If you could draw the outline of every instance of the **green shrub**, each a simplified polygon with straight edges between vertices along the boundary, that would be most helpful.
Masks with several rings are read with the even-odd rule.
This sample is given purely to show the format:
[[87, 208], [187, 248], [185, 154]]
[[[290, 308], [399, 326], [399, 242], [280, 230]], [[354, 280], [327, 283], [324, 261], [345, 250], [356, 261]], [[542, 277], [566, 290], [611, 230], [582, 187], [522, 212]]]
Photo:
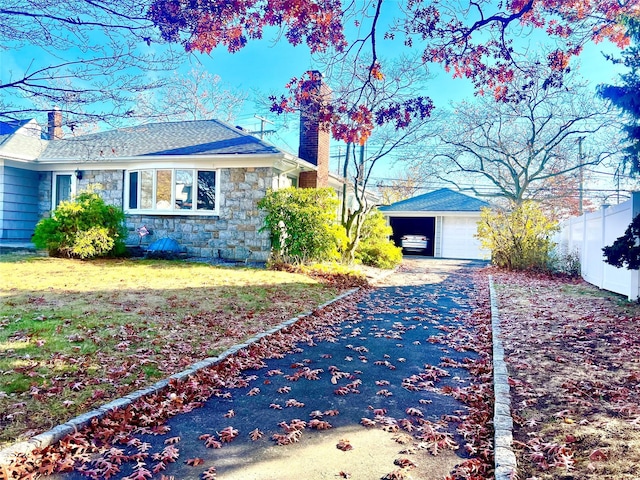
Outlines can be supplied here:
[[632, 221], [625, 231], [624, 235], [616, 239], [612, 245], [603, 247], [603, 252], [606, 263], [619, 268], [625, 266], [629, 270], [636, 270], [640, 269], [640, 215], [637, 215]]
[[381, 212], [376, 209], [370, 212], [365, 219], [361, 231], [361, 239], [355, 253], [355, 258], [362, 264], [379, 268], [388, 269], [394, 268], [402, 262], [402, 249], [396, 246], [388, 239], [392, 233], [392, 228], [387, 224], [385, 219]]
[[37, 224], [33, 238], [33, 242], [37, 248], [47, 249], [51, 256], [87, 259], [106, 256], [118, 256], [124, 254], [127, 232], [124, 223], [125, 216], [122, 210], [114, 206], [105, 204], [103, 200], [96, 192], [83, 192], [72, 201], [61, 202], [49, 218], [43, 219]]
[[329, 188], [317, 189], [298, 189], [293, 187], [274, 191], [268, 191], [267, 195], [258, 202], [258, 207], [266, 211], [265, 225], [260, 231], [270, 231], [273, 255], [272, 261], [297, 264], [318, 261], [338, 260], [341, 256], [340, 252], [347, 240], [343, 227], [337, 223], [338, 198], [334, 190]]
[[536, 203], [529, 201], [519, 205], [515, 205], [511, 211], [483, 208], [479, 222], [477, 236], [481, 241], [482, 246], [492, 252], [492, 261], [495, 265], [512, 270], [549, 270], [552, 251], [554, 247], [551, 237], [558, 229], [557, 223], [546, 218], [543, 212]]

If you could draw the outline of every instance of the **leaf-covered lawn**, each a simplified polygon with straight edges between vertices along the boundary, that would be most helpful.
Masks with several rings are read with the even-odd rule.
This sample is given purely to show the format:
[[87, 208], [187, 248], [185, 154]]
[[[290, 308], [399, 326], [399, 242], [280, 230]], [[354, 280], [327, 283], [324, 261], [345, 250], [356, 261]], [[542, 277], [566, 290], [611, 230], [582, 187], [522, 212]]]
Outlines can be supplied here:
[[640, 466], [640, 306], [625, 301], [622, 297], [604, 292], [581, 281], [511, 273], [496, 273], [495, 277], [506, 353], [512, 388], [512, 405], [515, 423], [514, 436], [519, 465], [519, 478], [523, 479], [626, 480], [637, 479]]
[[0, 265], [0, 446], [22, 439], [50, 428], [79, 414], [180, 371], [192, 363], [220, 353], [228, 348], [297, 314], [309, 310], [335, 296], [340, 290], [335, 285], [292, 273], [262, 270], [213, 267], [205, 264], [158, 261], [111, 260], [88, 262], [48, 258], [5, 258]]
[[[421, 464], [427, 456], [455, 450], [462, 456], [457, 463], [450, 457], [432, 465], [450, 480], [487, 478], [492, 470], [491, 421], [492, 408], [490, 346], [487, 285], [474, 285], [471, 270], [437, 275], [429, 265], [403, 270], [380, 289], [368, 289], [329, 305], [203, 369], [183, 380], [172, 380], [166, 388], [113, 411], [50, 446], [19, 457], [8, 469], [7, 478], [28, 478], [53, 472], [68, 473], [68, 478], [123, 479], [174, 478], [216, 478], [234, 472], [244, 479], [239, 457], [257, 455], [252, 461], [266, 461], [256, 449], [270, 449], [270, 445], [293, 446], [321, 431], [356, 426], [362, 433], [375, 428], [389, 435], [385, 438], [397, 443], [377, 467], [390, 469], [386, 476], [368, 474], [361, 478], [412, 478], [412, 468], [420, 478], [436, 478], [436, 474]], [[360, 451], [359, 457], [341, 456], [331, 476], [350, 478], [349, 467], [369, 463], [373, 450], [361, 450], [361, 437], [353, 428], [345, 428], [350, 437], [340, 435], [329, 448], [347, 452]], [[309, 459], [292, 454], [280, 468], [304, 465]], [[313, 475], [308, 467], [302, 467], [308, 478], [324, 478], [329, 470], [325, 465]], [[430, 286], [414, 281], [429, 274], [436, 278]], [[374, 449], [379, 461], [380, 449]]]

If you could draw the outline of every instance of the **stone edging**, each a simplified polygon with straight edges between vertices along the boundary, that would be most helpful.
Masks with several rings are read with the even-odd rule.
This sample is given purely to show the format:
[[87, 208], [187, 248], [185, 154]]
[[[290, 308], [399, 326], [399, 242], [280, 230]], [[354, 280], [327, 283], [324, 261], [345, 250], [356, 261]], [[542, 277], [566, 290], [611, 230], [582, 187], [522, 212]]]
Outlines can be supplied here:
[[[57, 442], [66, 436], [86, 426], [94, 419], [101, 419], [110, 412], [128, 406], [144, 396], [157, 393], [166, 387], [171, 380], [183, 380], [200, 370], [214, 365], [265, 337], [274, 334], [295, 323], [302, 318], [311, 315], [311, 312], [305, 312], [263, 332], [258, 334], [241, 344], [235, 345], [216, 357], [211, 357], [191, 365], [188, 369], [175, 374], [148, 387], [134, 392], [121, 398], [112, 401], [94, 410], [76, 417], [50, 430], [35, 436], [26, 441], [20, 442], [0, 450], [0, 473], [3, 466], [9, 466], [18, 455], [27, 454], [38, 448], [44, 448]], [[319, 309], [326, 307], [347, 297], [359, 291], [361, 288], [354, 288], [317, 307]]]
[[495, 480], [511, 480], [517, 471], [516, 457], [512, 447], [513, 437], [513, 421], [511, 415], [511, 403], [510, 388], [508, 382], [508, 373], [506, 363], [504, 359], [504, 350], [502, 342], [497, 298], [494, 287], [493, 277], [489, 276], [490, 299], [491, 305], [491, 315], [493, 346], [493, 366], [495, 402], [494, 411], [494, 431], [495, 475]]

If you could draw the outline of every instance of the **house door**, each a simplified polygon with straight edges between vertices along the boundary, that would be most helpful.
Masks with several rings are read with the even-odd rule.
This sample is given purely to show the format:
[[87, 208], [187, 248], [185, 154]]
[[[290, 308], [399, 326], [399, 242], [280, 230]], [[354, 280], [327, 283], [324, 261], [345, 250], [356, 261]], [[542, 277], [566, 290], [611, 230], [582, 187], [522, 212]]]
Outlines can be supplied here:
[[73, 179], [73, 175], [69, 173], [70, 174], [54, 174], [54, 179], [53, 186], [54, 184], [53, 199], [53, 206], [54, 210], [62, 201], [70, 201], [73, 195], [75, 187]]

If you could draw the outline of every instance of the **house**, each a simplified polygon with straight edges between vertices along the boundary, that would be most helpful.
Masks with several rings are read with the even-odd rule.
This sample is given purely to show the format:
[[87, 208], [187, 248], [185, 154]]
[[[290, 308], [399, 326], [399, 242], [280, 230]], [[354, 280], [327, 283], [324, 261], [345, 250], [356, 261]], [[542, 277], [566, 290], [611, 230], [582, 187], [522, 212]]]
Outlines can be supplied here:
[[395, 244], [400, 246], [402, 235], [424, 235], [429, 239], [425, 255], [439, 258], [468, 259], [488, 259], [491, 253], [480, 248], [480, 241], [475, 237], [481, 209], [490, 205], [486, 202], [446, 188], [438, 190], [398, 202], [380, 208], [393, 230], [393, 239]]
[[256, 206], [268, 189], [290, 186], [309, 187], [333, 186], [338, 192], [342, 190], [342, 180], [329, 174], [329, 133], [318, 128], [318, 123], [307, 115], [301, 116], [299, 157], [283, 151], [240, 129], [216, 120], [208, 120], [155, 123], [75, 136], [62, 136], [62, 112], [55, 110], [50, 113], [46, 134], [35, 121], [0, 123], [0, 241], [28, 242], [39, 219], [48, 214], [62, 201], [91, 186], [99, 192], [106, 202], [123, 208], [130, 237], [129, 242], [137, 244], [140, 239], [137, 230], [144, 226], [152, 235], [141, 240], [147, 243], [165, 237], [174, 239], [192, 256], [264, 261], [270, 253], [269, 232], [260, 232], [265, 216]]

